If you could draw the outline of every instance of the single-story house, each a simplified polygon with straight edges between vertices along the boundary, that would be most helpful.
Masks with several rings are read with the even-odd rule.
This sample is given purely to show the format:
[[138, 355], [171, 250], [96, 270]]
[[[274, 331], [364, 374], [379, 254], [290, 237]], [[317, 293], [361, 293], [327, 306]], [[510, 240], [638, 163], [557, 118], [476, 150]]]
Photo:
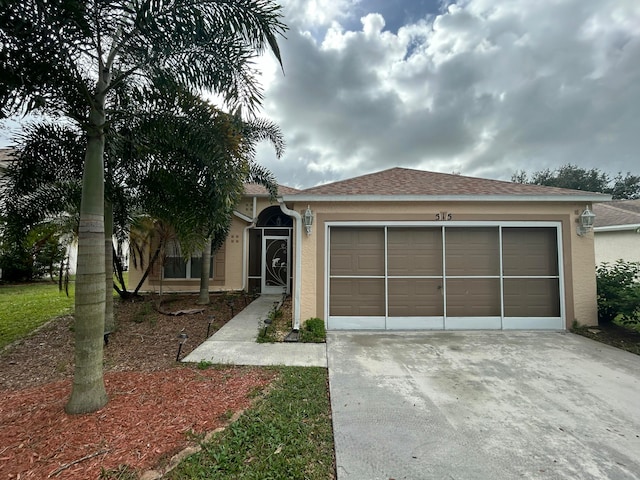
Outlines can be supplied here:
[[[302, 190], [281, 186], [277, 202], [271, 202], [264, 188], [248, 184], [243, 201], [237, 206], [230, 234], [213, 261], [212, 289], [292, 294], [295, 329], [308, 317], [323, 318], [329, 330], [354, 329], [388, 330], [405, 329], [568, 329], [574, 321], [587, 325], [597, 325], [596, 293], [592, 204], [610, 200], [609, 195], [401, 168], [392, 169]], [[193, 258], [179, 267], [156, 272], [146, 281], [147, 290], [157, 290], [161, 274], [164, 291], [198, 291], [198, 259]], [[141, 273], [132, 268], [129, 276], [134, 283]]]
[[596, 216], [594, 224], [595, 252], [596, 264], [608, 263], [612, 264], [620, 259], [630, 262], [640, 262], [640, 199], [636, 200], [620, 200], [598, 204], [594, 204], [594, 212]]

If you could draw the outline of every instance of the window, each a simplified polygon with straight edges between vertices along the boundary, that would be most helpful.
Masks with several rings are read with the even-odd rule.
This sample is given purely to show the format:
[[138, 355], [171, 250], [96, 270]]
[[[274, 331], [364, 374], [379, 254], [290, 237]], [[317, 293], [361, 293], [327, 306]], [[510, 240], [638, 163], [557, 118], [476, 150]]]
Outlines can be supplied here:
[[[170, 242], [166, 249], [166, 259], [164, 267], [164, 278], [169, 279], [199, 279], [202, 271], [202, 252], [194, 253], [189, 260], [185, 260], [181, 253], [180, 247], [177, 242]], [[214, 278], [214, 255], [212, 250], [210, 265], [210, 278]]]

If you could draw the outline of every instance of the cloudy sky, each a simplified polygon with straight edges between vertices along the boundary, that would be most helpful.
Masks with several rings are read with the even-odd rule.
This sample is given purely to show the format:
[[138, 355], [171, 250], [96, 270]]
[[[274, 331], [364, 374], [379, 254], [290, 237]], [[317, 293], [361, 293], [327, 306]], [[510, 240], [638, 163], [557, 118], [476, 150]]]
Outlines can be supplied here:
[[[259, 161], [273, 171], [281, 184], [302, 188], [397, 166], [508, 180], [516, 170], [535, 171], [571, 163], [587, 168], [598, 168], [613, 175], [619, 171], [640, 174], [640, 0], [281, 0], [289, 30], [280, 42], [285, 71], [284, 75], [269, 55], [259, 60], [266, 95], [262, 115], [279, 123], [288, 142], [284, 157], [278, 160], [266, 144], [259, 149]], [[0, 146], [6, 145], [7, 126], [0, 133]]]
[[508, 180], [516, 170], [534, 171], [573, 163], [586, 168], [597, 167], [608, 173], [627, 172], [640, 173], [640, 0], [461, 0], [453, 3], [436, 0], [282, 0], [289, 31], [281, 44], [285, 75], [268, 59], [261, 62], [265, 99], [262, 115], [279, 123], [287, 140], [287, 152], [279, 161], [265, 145], [260, 151], [260, 162], [270, 168], [284, 185], [305, 187], [397, 166]]

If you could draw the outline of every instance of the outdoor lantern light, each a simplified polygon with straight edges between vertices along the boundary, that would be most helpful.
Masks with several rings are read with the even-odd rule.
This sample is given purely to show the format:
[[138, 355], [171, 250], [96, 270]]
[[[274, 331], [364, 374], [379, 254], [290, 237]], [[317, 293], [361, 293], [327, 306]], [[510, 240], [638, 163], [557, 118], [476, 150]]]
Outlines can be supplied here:
[[179, 361], [182, 347], [183, 345], [186, 341], [188, 337], [188, 335], [184, 332], [180, 332], [177, 337], [178, 339], [178, 349], [176, 359], [176, 361]]
[[309, 206], [308, 206], [302, 217], [303, 223], [305, 227], [307, 235], [310, 235], [312, 230], [312, 226], [314, 218], [314, 215], [312, 211]]
[[578, 219], [579, 224], [577, 229], [577, 233], [580, 237], [585, 234], [593, 228], [594, 218], [595, 220], [595, 214], [591, 211], [587, 205], [584, 211], [580, 215]]

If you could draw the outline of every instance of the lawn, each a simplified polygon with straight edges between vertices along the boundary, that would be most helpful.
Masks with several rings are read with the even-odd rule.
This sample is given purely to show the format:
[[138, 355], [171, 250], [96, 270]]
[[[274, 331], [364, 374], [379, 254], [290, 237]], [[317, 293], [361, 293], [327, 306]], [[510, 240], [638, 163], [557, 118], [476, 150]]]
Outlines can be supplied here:
[[28, 334], [49, 320], [53, 318], [74, 312], [74, 284], [70, 282], [69, 296], [64, 292], [59, 292], [57, 284], [46, 281], [27, 284], [11, 285], [0, 285], [0, 348]]
[[167, 477], [173, 479], [290, 479], [327, 480], [334, 478], [335, 472], [333, 459], [334, 449], [327, 381], [327, 369], [320, 368], [283, 367], [279, 378], [266, 396], [211, 441], [202, 444], [202, 451], [184, 460]]

